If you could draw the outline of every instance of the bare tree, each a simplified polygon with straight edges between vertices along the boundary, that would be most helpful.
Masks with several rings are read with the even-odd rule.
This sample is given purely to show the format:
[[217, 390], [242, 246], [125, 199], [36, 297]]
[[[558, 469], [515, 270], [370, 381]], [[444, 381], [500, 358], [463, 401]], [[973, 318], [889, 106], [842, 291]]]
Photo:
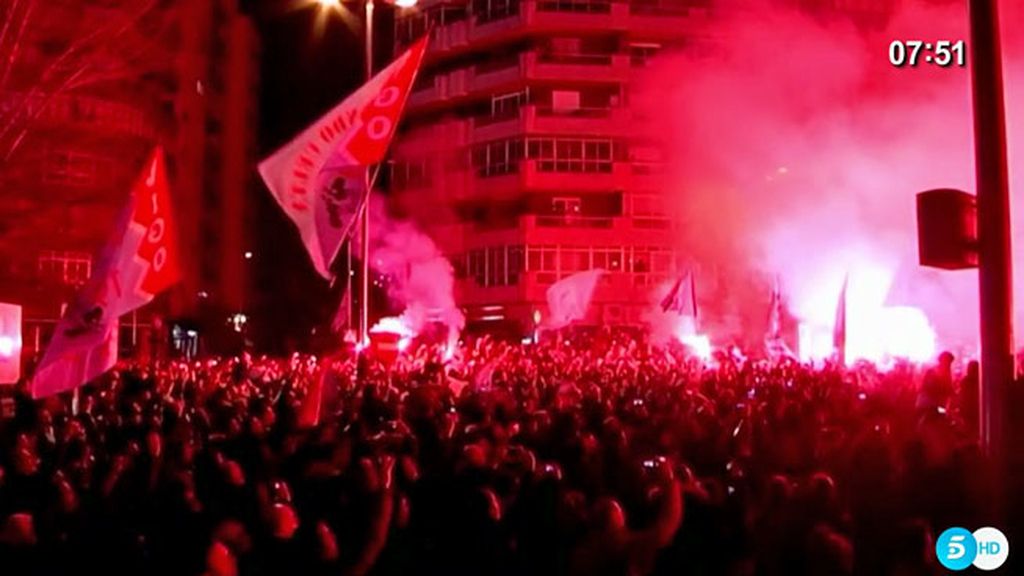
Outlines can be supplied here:
[[117, 12], [120, 17], [67, 40], [66, 48], [24, 86], [13, 86], [10, 80], [23, 54], [26, 31], [43, 23], [45, 9], [40, 9], [38, 0], [12, 0], [3, 14], [4, 20], [0, 29], [0, 93], [8, 96], [7, 106], [0, 110], [0, 163], [6, 162], [24, 141], [36, 121], [54, 97], [100, 84], [138, 78], [150, 72], [166, 72], [173, 65], [172, 50], [165, 44], [167, 26], [171, 25], [170, 10], [163, 8], [161, 0], [148, 0], [128, 10]]

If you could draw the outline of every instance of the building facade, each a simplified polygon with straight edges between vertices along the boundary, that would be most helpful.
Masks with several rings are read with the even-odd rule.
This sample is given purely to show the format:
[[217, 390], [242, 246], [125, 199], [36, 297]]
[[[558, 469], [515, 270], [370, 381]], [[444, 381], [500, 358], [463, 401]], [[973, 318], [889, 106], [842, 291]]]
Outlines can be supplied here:
[[[31, 355], [45, 345], [64, 307], [90, 275], [96, 251], [107, 241], [112, 225], [147, 154], [159, 143], [167, 152], [187, 278], [174, 298], [164, 298], [122, 323], [122, 341], [130, 348], [145, 341], [152, 317], [192, 312], [202, 285], [212, 295], [223, 295], [227, 307], [240, 308], [245, 276], [235, 270], [220, 273], [228, 246], [242, 258], [244, 241], [244, 197], [250, 180], [255, 101], [256, 40], [233, 0], [142, 3], [124, 0], [11, 2], [0, 9], [5, 25], [0, 41], [0, 191], [5, 209], [0, 212], [0, 300], [23, 305], [25, 353]], [[195, 162], [196, 148], [205, 161]]]
[[397, 17], [395, 42], [401, 47], [423, 33], [429, 23], [435, 27], [427, 61], [408, 103], [405, 130], [395, 145], [390, 184], [397, 205], [427, 228], [451, 260], [457, 275], [457, 301], [466, 311], [469, 324], [496, 329], [502, 323], [524, 334], [547, 314], [546, 291], [551, 284], [575, 272], [596, 268], [607, 270], [597, 287], [587, 323], [642, 325], [658, 295], [678, 272], [672, 241], [674, 225], [662, 203], [662, 156], [659, 149], [636, 136], [629, 89], [655, 53], [676, 43], [699, 40], [694, 34], [708, 17], [708, 2], [697, 0], [475, 0], [471, 2], [429, 2], [416, 14]]

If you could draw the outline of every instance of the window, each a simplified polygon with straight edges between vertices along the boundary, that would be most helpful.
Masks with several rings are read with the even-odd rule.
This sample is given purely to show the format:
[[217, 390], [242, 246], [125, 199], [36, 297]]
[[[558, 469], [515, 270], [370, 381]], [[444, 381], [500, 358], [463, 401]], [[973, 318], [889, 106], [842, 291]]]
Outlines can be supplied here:
[[654, 43], [630, 43], [629, 50], [631, 65], [635, 67], [643, 67], [647, 65], [652, 57], [661, 49], [661, 45]]
[[519, 275], [524, 269], [524, 250], [523, 246], [509, 246], [507, 258], [508, 272], [507, 285], [516, 285], [519, 281]]
[[580, 92], [574, 91], [554, 90], [552, 93], [552, 110], [556, 113], [568, 113], [580, 109]]
[[552, 212], [561, 215], [579, 215], [581, 212], [581, 199], [578, 197], [556, 197], [552, 199]]
[[491, 105], [491, 116], [497, 118], [508, 118], [518, 115], [520, 109], [528, 100], [528, 88], [520, 91], [499, 95], [492, 96]]
[[505, 250], [503, 245], [498, 247], [492, 247], [488, 250], [487, 269], [488, 267], [487, 278], [487, 286], [502, 286], [506, 284], [506, 273]]
[[568, 37], [556, 37], [550, 39], [548, 43], [547, 52], [553, 55], [573, 55], [578, 54], [582, 51], [580, 38]]
[[623, 271], [624, 266], [621, 247], [615, 247], [611, 248], [593, 248], [593, 268], [601, 268], [609, 271], [618, 272]]
[[456, 279], [465, 279], [467, 276], [467, 256], [463, 253], [449, 255], [452, 266], [454, 275]]
[[486, 269], [485, 252], [480, 249], [475, 250], [471, 250], [468, 255], [468, 275], [476, 281], [481, 286], [485, 285], [486, 277]]
[[562, 247], [560, 254], [560, 271], [563, 273], [569, 272], [569, 273], [588, 270], [591, 268], [590, 263], [590, 248], [578, 248]]
[[529, 246], [527, 249], [527, 270], [531, 272], [557, 272], [557, 247], [551, 246]]
[[650, 253], [647, 249], [638, 247], [633, 247], [631, 265], [633, 274], [634, 273], [644, 274], [650, 272]]
[[85, 283], [91, 275], [91, 257], [88, 253], [47, 251], [40, 254], [37, 260], [37, 267], [40, 277], [68, 285], [79, 286]]
[[391, 165], [392, 187], [396, 190], [427, 187], [431, 185], [432, 181], [429, 161], [425, 159], [408, 159], [404, 160], [396, 160]]
[[637, 194], [632, 196], [631, 203], [632, 206], [631, 215], [636, 216], [657, 216], [662, 217], [666, 215], [664, 207], [664, 200], [662, 196], [655, 193], [649, 194]]
[[471, 160], [479, 176], [486, 177], [517, 172], [519, 168], [519, 162], [523, 159], [524, 151], [524, 141], [520, 138], [493, 141], [473, 148]]
[[609, 13], [611, 9], [610, 6], [610, 0], [543, 0], [538, 3], [538, 11], [572, 12], [595, 13]]
[[537, 170], [549, 172], [591, 172], [608, 173], [612, 171], [613, 164], [612, 149], [612, 141], [608, 139], [544, 138], [529, 138], [527, 144], [527, 157], [536, 161]]
[[519, 13], [520, 4], [520, 0], [473, 0], [473, 13], [478, 23], [485, 23], [505, 18]]

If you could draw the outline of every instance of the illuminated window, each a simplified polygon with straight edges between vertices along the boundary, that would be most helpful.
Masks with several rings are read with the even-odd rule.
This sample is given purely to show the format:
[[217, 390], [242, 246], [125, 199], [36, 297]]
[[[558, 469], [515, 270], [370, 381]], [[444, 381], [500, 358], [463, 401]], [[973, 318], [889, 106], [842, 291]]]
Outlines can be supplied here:
[[553, 213], [561, 215], [579, 215], [581, 212], [581, 198], [577, 197], [556, 197], [552, 199], [552, 209]]
[[593, 268], [601, 268], [609, 271], [616, 272], [623, 271], [624, 267], [623, 251], [621, 247], [612, 247], [608, 248], [593, 248]]

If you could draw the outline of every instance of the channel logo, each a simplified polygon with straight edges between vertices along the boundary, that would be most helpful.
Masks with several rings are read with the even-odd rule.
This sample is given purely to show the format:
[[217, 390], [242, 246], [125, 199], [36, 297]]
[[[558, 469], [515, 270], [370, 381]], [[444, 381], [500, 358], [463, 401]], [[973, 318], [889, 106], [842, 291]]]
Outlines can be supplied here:
[[936, 542], [936, 552], [939, 562], [947, 569], [957, 571], [963, 570], [972, 565], [981, 570], [989, 571], [998, 569], [1005, 563], [1009, 555], [1009, 545], [1006, 536], [998, 529], [991, 527], [981, 528], [972, 533], [962, 527], [954, 527], [946, 530], [942, 533]]

